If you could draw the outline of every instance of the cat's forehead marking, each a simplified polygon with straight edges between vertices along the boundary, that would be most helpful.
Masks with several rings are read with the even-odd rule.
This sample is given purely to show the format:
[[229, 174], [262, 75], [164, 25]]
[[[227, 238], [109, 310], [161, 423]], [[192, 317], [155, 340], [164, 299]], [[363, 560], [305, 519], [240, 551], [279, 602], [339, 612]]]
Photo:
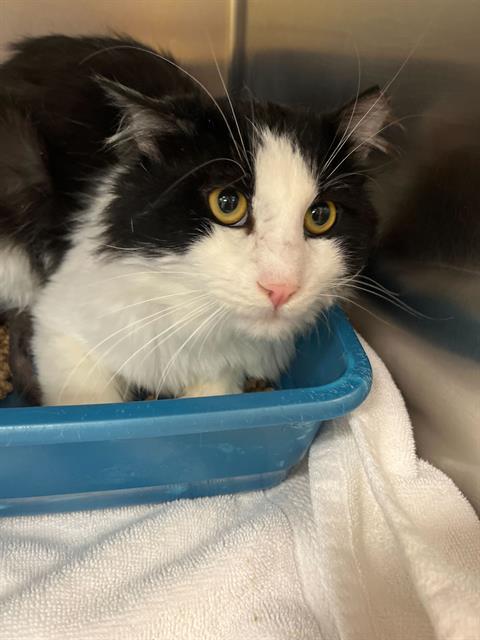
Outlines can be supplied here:
[[257, 148], [255, 163], [255, 192], [253, 206], [256, 226], [263, 226], [273, 221], [285, 227], [302, 219], [306, 209], [316, 197], [318, 188], [315, 168], [306, 156], [302, 152], [295, 140], [284, 134], [278, 134], [265, 127], [262, 132], [260, 141]]

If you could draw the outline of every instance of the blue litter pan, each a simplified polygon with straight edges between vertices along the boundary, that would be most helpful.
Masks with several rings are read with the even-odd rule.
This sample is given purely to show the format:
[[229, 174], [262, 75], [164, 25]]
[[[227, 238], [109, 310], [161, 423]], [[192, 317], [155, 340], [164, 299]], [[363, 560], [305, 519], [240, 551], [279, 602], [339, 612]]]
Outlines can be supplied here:
[[304, 456], [323, 422], [350, 412], [364, 400], [371, 386], [371, 370], [367, 357], [344, 313], [336, 307], [310, 334], [299, 340], [296, 357], [278, 390], [219, 397], [178, 399], [102, 405], [22, 408], [14, 393], [0, 404], [0, 515], [96, 508], [206, 496], [268, 488], [282, 481]]

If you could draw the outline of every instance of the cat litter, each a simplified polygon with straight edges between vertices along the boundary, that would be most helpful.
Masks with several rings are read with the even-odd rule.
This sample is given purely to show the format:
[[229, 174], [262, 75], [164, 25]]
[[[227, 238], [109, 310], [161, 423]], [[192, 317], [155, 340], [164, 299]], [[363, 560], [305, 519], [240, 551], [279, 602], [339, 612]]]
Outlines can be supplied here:
[[9, 349], [9, 335], [6, 326], [0, 326], [0, 400], [4, 399], [13, 389], [10, 379], [10, 372], [8, 359]]

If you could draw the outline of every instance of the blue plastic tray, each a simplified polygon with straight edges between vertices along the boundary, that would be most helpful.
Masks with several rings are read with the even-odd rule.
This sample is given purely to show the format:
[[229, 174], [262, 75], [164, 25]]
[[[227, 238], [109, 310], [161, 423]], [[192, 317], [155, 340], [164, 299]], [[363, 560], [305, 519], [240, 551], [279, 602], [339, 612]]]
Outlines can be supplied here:
[[335, 308], [316, 329], [299, 341], [296, 359], [282, 381], [280, 390], [232, 396], [101, 405], [62, 407], [13, 408], [18, 399], [12, 394], [0, 407], [0, 515], [100, 507], [205, 496], [271, 487], [284, 479], [291, 468], [302, 459], [323, 421], [343, 415], [358, 406], [367, 395], [371, 384], [371, 369], [367, 358], [343, 312]]

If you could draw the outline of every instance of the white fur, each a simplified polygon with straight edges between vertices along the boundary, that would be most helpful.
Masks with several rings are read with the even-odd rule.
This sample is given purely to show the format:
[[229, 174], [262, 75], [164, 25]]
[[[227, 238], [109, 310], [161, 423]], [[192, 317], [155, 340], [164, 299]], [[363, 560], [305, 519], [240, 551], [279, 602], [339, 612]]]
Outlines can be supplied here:
[[0, 241], [0, 307], [10, 308], [10, 307], [22, 309], [33, 303], [39, 284], [37, 278], [32, 270], [28, 256], [25, 250], [12, 242], [6, 241]]
[[191, 133], [192, 127], [187, 121], [180, 119], [175, 120], [174, 126], [164, 114], [163, 118], [153, 106], [160, 101], [146, 98], [136, 91], [116, 82], [110, 82], [100, 78], [101, 83], [113, 102], [123, 110], [123, 116], [120, 122], [116, 133], [108, 139], [108, 143], [113, 146], [130, 145], [135, 144], [144, 154], [154, 157], [158, 156], [158, 149], [151, 132], [164, 133], [172, 131], [176, 131], [180, 128]]
[[378, 94], [375, 92], [353, 104], [351, 109], [347, 108], [344, 114], [344, 118], [341, 126], [349, 137], [351, 137], [357, 155], [365, 159], [373, 148], [382, 152], [386, 152], [389, 146], [383, 134], [386, 127], [386, 122], [390, 111], [387, 99], [382, 93]]
[[[334, 290], [345, 271], [341, 249], [334, 240], [304, 238], [303, 225], [305, 210], [316, 196], [315, 168], [309, 165], [291, 140], [265, 129], [256, 152], [256, 190], [252, 205], [255, 226], [249, 235], [244, 229], [215, 226], [210, 234], [194, 244], [185, 256], [172, 254], [156, 259], [140, 258], [137, 252], [125, 251], [122, 258], [100, 257], [96, 254], [101, 230], [98, 220], [101, 212], [111, 199], [111, 182], [119, 178], [115, 174], [107, 181], [88, 212], [88, 223], [79, 229], [72, 248], [61, 266], [47, 285], [34, 309], [35, 325], [34, 351], [45, 402], [52, 404], [62, 403], [107, 402], [128, 398], [128, 390], [133, 384], [178, 396], [241, 392], [244, 376], [273, 379], [287, 366], [292, 354], [294, 335], [313, 322], [319, 311], [332, 303]], [[299, 289], [288, 303], [276, 310], [257, 283], [261, 279], [278, 282], [294, 282]]]
[[[332, 295], [340, 278], [345, 275], [346, 266], [341, 248], [335, 240], [318, 238], [306, 240], [303, 226], [305, 211], [318, 194], [314, 167], [310, 166], [290, 139], [265, 130], [258, 146], [255, 161], [255, 178], [256, 190], [252, 204], [254, 220], [254, 230], [249, 236], [241, 229], [217, 227], [211, 235], [195, 245], [185, 259], [207, 279], [209, 289], [219, 301], [235, 311], [232, 322], [239, 331], [258, 339], [287, 340], [296, 332], [313, 322], [320, 309], [328, 307], [333, 301]], [[300, 288], [287, 304], [275, 311], [264, 291], [257, 285], [257, 281], [295, 284]]]

